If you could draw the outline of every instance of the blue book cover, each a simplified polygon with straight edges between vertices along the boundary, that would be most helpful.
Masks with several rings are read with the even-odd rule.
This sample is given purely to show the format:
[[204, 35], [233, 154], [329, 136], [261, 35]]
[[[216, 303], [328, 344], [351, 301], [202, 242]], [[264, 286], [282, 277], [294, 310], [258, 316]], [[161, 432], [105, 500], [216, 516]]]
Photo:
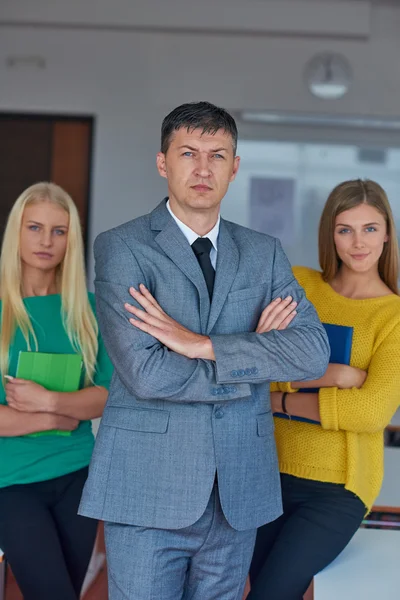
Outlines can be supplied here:
[[[350, 364], [353, 335], [353, 327], [339, 325], [326, 323], [322, 323], [326, 331], [330, 347], [330, 357], [329, 362], [339, 364]], [[319, 422], [313, 420], [294, 416], [292, 420], [317, 424], [319, 424]], [[314, 393], [318, 392], [318, 388], [303, 388], [298, 390], [301, 393]], [[282, 418], [289, 419], [289, 417], [282, 413], [276, 413], [274, 415]]]

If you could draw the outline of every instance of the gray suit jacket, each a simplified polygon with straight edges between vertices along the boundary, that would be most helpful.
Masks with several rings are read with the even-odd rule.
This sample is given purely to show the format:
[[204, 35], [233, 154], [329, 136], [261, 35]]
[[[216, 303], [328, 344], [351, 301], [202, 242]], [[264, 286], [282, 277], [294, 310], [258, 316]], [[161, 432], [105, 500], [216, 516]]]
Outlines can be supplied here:
[[[322, 376], [328, 365], [329, 347], [325, 332], [313, 308], [294, 278], [288, 261], [278, 240], [221, 219], [214, 291], [211, 306], [204, 277], [191, 247], [168, 211], [164, 200], [153, 212], [100, 235], [95, 241], [97, 310], [102, 336], [115, 369], [108, 400], [101, 423], [80, 510], [81, 514], [109, 521], [158, 528], [182, 528], [194, 523], [205, 510], [217, 470], [222, 508], [229, 523], [238, 530], [255, 528], [281, 515], [281, 496], [268, 382], [313, 379]], [[130, 325], [123, 303], [132, 301], [127, 288], [144, 283], [169, 315], [191, 330], [211, 337], [217, 361], [189, 359], [171, 351], [156, 340]], [[254, 334], [261, 311], [275, 298], [289, 294], [298, 301], [298, 313], [288, 330]]]

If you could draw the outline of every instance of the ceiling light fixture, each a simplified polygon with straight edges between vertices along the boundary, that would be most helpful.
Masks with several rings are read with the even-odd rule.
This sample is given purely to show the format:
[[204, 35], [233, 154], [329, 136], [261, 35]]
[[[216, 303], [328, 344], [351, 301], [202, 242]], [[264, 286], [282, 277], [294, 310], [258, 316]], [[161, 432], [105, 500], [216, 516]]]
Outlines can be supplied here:
[[290, 113], [270, 111], [257, 111], [245, 110], [240, 113], [240, 119], [245, 122], [262, 123], [273, 125], [322, 126], [335, 127], [350, 127], [360, 129], [391, 130], [395, 129], [400, 131], [400, 119], [395, 119], [375, 117], [354, 116], [323, 114]]

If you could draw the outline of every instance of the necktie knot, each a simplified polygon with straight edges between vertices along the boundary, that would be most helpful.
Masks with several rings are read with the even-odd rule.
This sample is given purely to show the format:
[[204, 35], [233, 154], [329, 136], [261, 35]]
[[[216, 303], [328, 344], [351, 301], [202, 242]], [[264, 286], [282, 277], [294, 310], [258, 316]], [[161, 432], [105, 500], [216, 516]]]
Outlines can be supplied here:
[[212, 248], [212, 243], [210, 239], [205, 237], [203, 238], [199, 237], [193, 242], [192, 247], [193, 250], [196, 256], [198, 256], [202, 254], [207, 254], [209, 255]]

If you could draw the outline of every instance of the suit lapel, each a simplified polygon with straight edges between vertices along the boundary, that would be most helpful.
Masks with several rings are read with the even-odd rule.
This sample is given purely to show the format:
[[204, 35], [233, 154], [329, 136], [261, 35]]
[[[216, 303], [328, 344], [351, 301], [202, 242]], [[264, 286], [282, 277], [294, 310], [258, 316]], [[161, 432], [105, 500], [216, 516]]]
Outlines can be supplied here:
[[210, 302], [207, 288], [202, 271], [192, 249], [184, 235], [169, 213], [163, 201], [153, 212], [151, 216], [151, 228], [160, 232], [154, 239], [165, 253], [193, 284], [199, 293], [201, 330], [205, 331], [210, 309]]
[[236, 244], [230, 234], [228, 228], [223, 219], [221, 219], [218, 240], [217, 262], [215, 280], [211, 307], [207, 325], [206, 334], [210, 333], [218, 318], [223, 307], [236, 275], [239, 264], [239, 252]]

